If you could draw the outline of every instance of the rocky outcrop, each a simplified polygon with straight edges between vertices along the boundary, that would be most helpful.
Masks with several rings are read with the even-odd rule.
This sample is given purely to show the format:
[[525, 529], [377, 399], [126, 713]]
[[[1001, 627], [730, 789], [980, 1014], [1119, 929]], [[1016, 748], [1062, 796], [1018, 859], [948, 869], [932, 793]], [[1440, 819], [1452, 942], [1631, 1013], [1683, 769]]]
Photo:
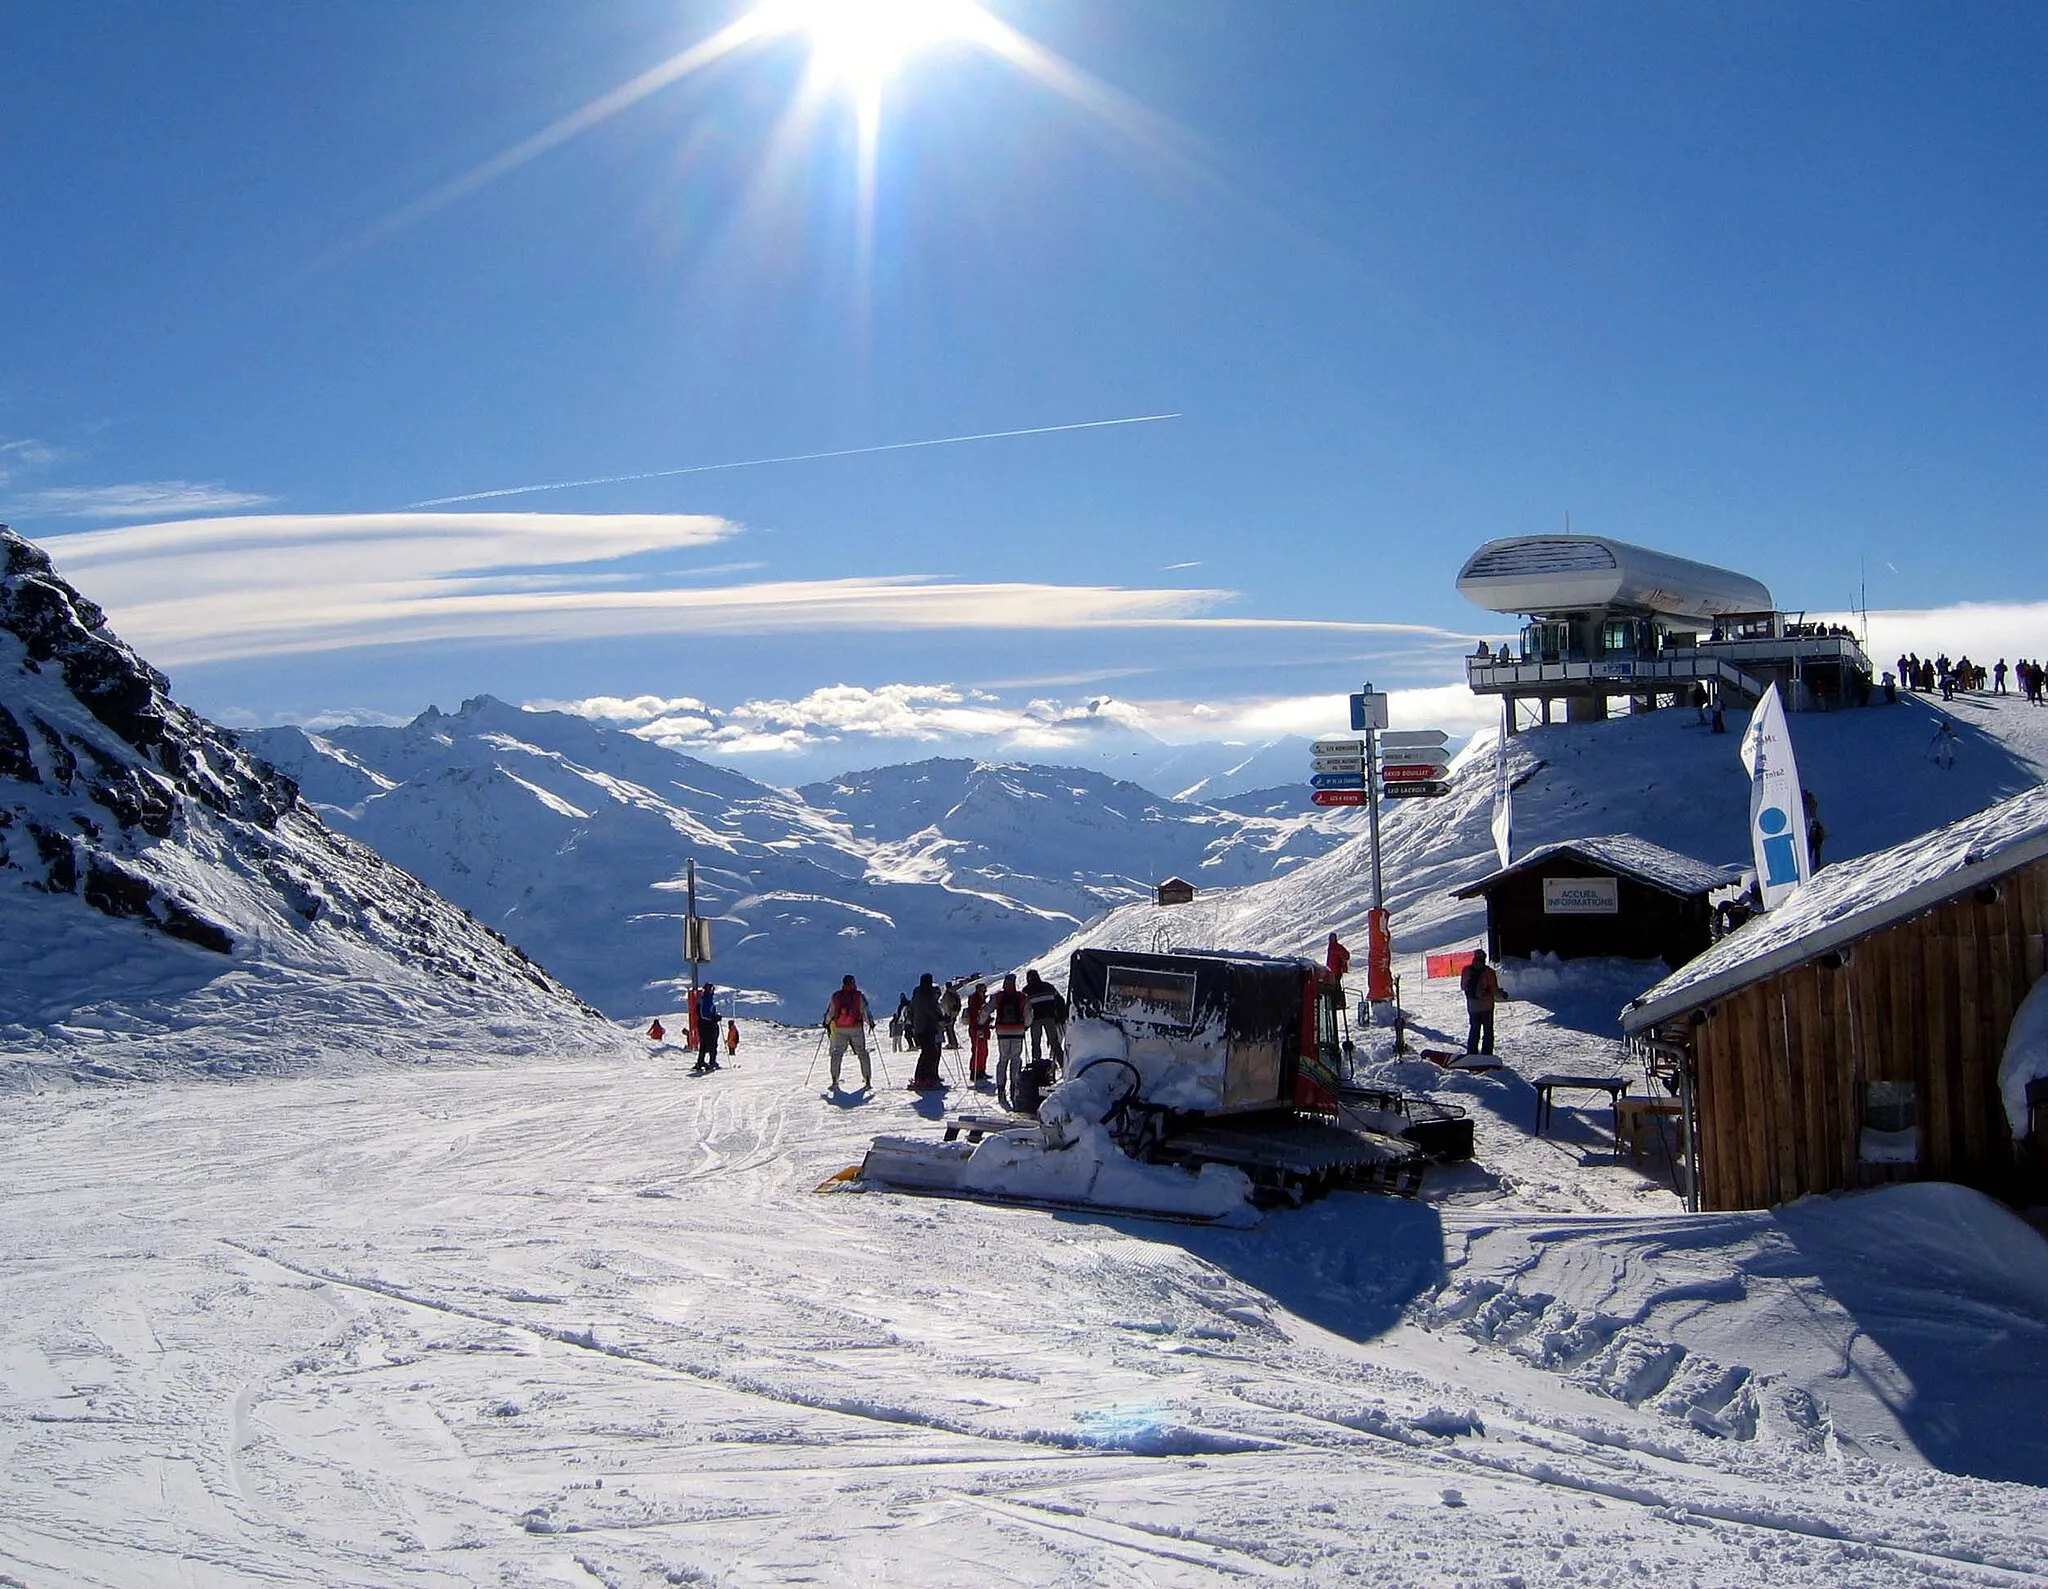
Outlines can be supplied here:
[[461, 986], [583, 1008], [579, 1002], [504, 940], [359, 843], [332, 832], [300, 799], [293, 780], [250, 753], [233, 735], [174, 701], [166, 678], [107, 628], [104, 611], [65, 582], [42, 549], [0, 525], [0, 908], [27, 909], [26, 899], [67, 896], [132, 931], [147, 932], [212, 955], [348, 966], [354, 975], [382, 961]]

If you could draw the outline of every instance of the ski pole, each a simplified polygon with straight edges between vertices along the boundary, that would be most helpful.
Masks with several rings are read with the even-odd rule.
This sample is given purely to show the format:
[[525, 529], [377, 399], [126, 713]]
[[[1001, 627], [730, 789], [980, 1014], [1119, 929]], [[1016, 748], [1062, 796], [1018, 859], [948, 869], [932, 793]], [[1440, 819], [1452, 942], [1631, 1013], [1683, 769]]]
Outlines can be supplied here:
[[811, 1082], [817, 1062], [823, 1050], [827, 1033], [821, 1028], [814, 1050], [812, 1059], [807, 1070], [804, 1084], [807, 1090]]
[[871, 1044], [883, 1076], [884, 1086], [888, 1088], [893, 1088], [893, 1083], [887, 1070], [886, 1059], [878, 1044]]

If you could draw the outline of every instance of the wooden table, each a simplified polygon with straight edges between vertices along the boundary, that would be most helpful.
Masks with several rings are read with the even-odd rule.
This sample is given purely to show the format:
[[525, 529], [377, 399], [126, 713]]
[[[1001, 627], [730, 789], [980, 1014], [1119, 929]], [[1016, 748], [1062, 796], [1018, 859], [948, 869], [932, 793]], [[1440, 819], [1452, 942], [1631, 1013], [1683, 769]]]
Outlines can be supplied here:
[[1541, 1135], [1554, 1112], [1553, 1093], [1557, 1091], [1595, 1091], [1607, 1094], [1614, 1112], [1617, 1143], [1620, 1129], [1620, 1101], [1628, 1086], [1627, 1078], [1552, 1074], [1536, 1078], [1533, 1085], [1537, 1093], [1536, 1133]]
[[1641, 1163], [1642, 1134], [1645, 1122], [1652, 1119], [1671, 1118], [1678, 1120], [1681, 1146], [1683, 1141], [1683, 1105], [1676, 1099], [1648, 1097], [1625, 1097], [1618, 1100], [1616, 1107], [1617, 1125], [1617, 1146], [1623, 1137], [1628, 1141], [1632, 1159]]

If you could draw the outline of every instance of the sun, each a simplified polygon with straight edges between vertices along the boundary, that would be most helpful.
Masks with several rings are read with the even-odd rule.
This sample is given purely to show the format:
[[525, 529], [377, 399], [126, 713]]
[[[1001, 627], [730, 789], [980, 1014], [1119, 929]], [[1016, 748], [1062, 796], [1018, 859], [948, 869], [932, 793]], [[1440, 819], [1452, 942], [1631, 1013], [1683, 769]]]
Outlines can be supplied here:
[[991, 18], [971, 0], [771, 0], [763, 9], [769, 30], [801, 38], [809, 46], [813, 74], [820, 83], [849, 93], [857, 100], [872, 100], [897, 70], [918, 53], [949, 42], [977, 40], [988, 32]]

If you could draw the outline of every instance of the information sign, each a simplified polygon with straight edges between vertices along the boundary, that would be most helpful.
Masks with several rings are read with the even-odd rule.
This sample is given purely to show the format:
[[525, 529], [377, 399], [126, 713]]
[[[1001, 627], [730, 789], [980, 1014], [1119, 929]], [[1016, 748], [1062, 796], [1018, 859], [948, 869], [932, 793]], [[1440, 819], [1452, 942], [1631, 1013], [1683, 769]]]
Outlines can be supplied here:
[[1311, 772], [1364, 772], [1366, 764], [1362, 757], [1319, 757], [1311, 758]]
[[1382, 770], [1382, 777], [1388, 784], [1437, 781], [1443, 778], [1446, 769], [1438, 765], [1424, 764], [1386, 765]]
[[1383, 748], [1391, 749], [1441, 747], [1447, 744], [1449, 736], [1446, 730], [1404, 730], [1381, 733], [1379, 743]]
[[1363, 756], [1364, 742], [1358, 739], [1324, 739], [1313, 742], [1310, 748], [1312, 756]]
[[1384, 797], [1390, 799], [1417, 798], [1432, 798], [1450, 795], [1453, 786], [1446, 782], [1406, 782], [1385, 785], [1381, 792]]
[[1361, 771], [1340, 773], [1316, 773], [1310, 780], [1312, 788], [1321, 789], [1366, 788], [1365, 774]]
[[1364, 788], [1352, 789], [1318, 789], [1311, 794], [1311, 802], [1319, 806], [1356, 806], [1368, 804], [1368, 793]]

